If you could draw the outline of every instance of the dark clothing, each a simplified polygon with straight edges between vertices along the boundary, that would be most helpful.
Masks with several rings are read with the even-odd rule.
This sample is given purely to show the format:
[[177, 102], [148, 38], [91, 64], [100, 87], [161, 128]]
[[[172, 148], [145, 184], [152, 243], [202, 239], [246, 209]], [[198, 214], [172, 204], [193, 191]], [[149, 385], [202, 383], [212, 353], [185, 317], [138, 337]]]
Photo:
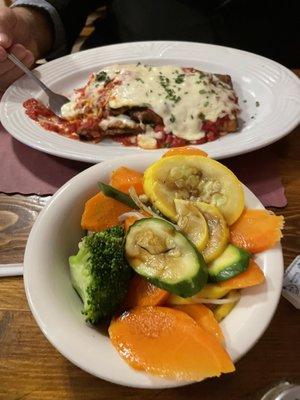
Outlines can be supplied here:
[[289, 67], [300, 67], [300, 0], [288, 0], [284, 1], [268, 0], [151, 0], [113, 0], [109, 1], [97, 0], [65, 0], [66, 6], [58, 7], [59, 0], [46, 0], [56, 7], [65, 27], [68, 49], [70, 49], [84, 24], [88, 14], [97, 7], [107, 5], [107, 14], [105, 19], [95, 22], [96, 29], [84, 45], [85, 48], [114, 43], [147, 40], [177, 40], [212, 43], [241, 49], [257, 53], [275, 60]]

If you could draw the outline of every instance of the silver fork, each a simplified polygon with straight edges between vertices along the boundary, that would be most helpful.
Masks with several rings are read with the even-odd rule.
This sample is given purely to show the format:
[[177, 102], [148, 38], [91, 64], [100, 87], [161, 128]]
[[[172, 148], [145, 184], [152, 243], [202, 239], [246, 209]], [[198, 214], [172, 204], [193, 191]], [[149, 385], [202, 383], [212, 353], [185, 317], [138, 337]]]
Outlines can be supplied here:
[[7, 57], [16, 65], [28, 76], [36, 82], [43, 90], [46, 94], [47, 94], [49, 103], [49, 107], [57, 116], [62, 117], [61, 112], [61, 107], [66, 103], [70, 101], [67, 97], [55, 93], [51, 90], [40, 80], [33, 74], [33, 72], [28, 69], [15, 55], [11, 53], [7, 53]]

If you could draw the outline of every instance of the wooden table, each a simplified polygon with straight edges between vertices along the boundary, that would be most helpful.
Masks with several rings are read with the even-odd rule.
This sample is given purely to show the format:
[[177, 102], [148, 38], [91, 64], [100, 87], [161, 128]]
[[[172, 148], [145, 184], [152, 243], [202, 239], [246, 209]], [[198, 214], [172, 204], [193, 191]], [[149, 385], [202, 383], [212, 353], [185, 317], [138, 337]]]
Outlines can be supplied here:
[[[96, 378], [80, 370], [65, 359], [50, 345], [37, 326], [28, 308], [21, 277], [0, 278], [0, 399], [7, 400], [45, 400], [82, 399], [86, 400], [127, 399], [184, 400], [188, 399], [215, 400], [257, 400], [268, 388], [285, 379], [293, 382], [300, 381], [300, 323], [299, 312], [292, 305], [282, 298], [272, 322], [263, 336], [250, 352], [238, 362], [236, 373], [200, 383], [176, 389], [160, 390], [147, 390], [133, 389], [114, 385]], [[288, 201], [288, 207], [276, 211], [284, 215], [286, 223], [283, 242], [285, 267], [300, 253], [300, 125], [293, 133], [272, 146], [278, 156], [280, 172]], [[0, 262], [22, 262], [26, 240], [33, 222], [47, 199], [43, 197], [0, 194]]]

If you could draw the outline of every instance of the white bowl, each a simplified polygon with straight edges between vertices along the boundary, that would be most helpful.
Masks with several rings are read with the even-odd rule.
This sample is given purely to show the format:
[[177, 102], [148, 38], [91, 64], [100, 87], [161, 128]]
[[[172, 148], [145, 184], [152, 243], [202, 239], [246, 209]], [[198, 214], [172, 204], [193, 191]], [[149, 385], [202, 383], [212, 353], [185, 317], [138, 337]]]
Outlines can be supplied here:
[[[79, 224], [85, 201], [97, 192], [97, 181], [108, 181], [112, 170], [120, 166], [125, 166], [142, 171], [158, 158], [155, 154], [140, 155], [115, 159], [95, 165], [76, 176], [63, 186], [53, 197], [40, 214], [33, 227], [27, 243], [24, 264], [24, 279], [27, 298], [32, 312], [37, 322], [47, 339], [70, 361], [87, 372], [108, 381], [123, 385], [144, 388], [161, 388], [181, 386], [188, 383], [161, 379], [134, 370], [122, 360], [104, 333], [85, 324], [81, 311], [82, 303], [71, 284], [68, 265], [68, 257], [77, 251], [77, 245], [83, 233]], [[280, 297], [283, 274], [283, 263], [281, 246], [277, 245], [274, 249], [259, 254], [257, 260], [266, 277], [266, 283], [260, 286], [243, 290], [241, 299], [232, 312], [221, 324], [225, 336], [227, 349], [235, 362], [249, 351], [266, 329], [274, 313]], [[246, 205], [252, 208], [263, 208], [262, 203], [245, 187]]]

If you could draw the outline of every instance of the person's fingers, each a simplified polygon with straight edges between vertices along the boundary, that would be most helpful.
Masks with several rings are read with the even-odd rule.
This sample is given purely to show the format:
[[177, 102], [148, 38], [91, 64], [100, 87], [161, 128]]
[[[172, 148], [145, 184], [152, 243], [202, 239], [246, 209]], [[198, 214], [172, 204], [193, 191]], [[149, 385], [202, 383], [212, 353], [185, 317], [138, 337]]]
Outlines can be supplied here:
[[27, 50], [22, 44], [15, 44], [8, 50], [12, 53], [18, 58], [20, 59], [24, 57]]
[[[11, 46], [10, 52], [12, 52], [18, 59], [22, 61], [26, 55], [28, 57], [28, 53], [33, 54], [22, 45], [18, 44]], [[5, 61], [4, 61], [0, 62], [0, 72], [0, 76], [15, 67], [15, 64], [8, 59], [6, 57]], [[0, 61], [1, 61], [1, 50], [0, 52]]]
[[7, 54], [6, 50], [2, 47], [0, 45], [0, 63], [4, 62], [7, 58]]
[[[1, 75], [0, 76], [0, 92], [2, 92], [12, 83], [21, 76], [23, 75], [23, 71], [18, 68], [19, 67], [13, 66], [14, 67]], [[30, 68], [33, 64], [34, 62], [34, 58], [33, 54], [29, 51], [27, 51], [23, 59], [21, 60], [26, 66]]]
[[8, 7], [1, 7], [0, 10], [0, 46], [1, 46], [6, 49], [8, 48], [12, 45], [13, 41], [14, 30], [16, 21], [16, 18], [14, 14], [13, 10]]
[[[10, 47], [12, 44], [12, 37], [6, 32], [2, 32], [0, 31], [0, 46], [1, 46], [6, 49]], [[0, 30], [1, 30], [1, 24], [0, 26]]]

